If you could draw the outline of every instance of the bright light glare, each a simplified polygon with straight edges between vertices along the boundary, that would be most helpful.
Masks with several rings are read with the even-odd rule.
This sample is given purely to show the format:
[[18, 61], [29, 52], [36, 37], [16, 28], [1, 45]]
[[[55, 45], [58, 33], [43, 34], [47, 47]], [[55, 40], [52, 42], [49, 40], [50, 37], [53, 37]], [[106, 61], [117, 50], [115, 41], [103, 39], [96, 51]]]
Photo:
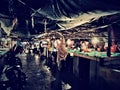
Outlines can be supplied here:
[[66, 45], [71, 45], [72, 43], [72, 42], [69, 38], [66, 43], [68, 44]]
[[49, 43], [50, 39], [49, 38], [46, 39]]
[[97, 37], [93, 37], [91, 41], [92, 41], [92, 44], [96, 44], [99, 43], [99, 39]]

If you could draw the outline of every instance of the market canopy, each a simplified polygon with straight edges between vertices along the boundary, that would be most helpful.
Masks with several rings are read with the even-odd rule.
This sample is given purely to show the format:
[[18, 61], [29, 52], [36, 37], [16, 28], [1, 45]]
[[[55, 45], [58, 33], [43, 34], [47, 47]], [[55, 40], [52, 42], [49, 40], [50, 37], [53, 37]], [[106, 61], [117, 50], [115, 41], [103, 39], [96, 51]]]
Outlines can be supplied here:
[[[55, 22], [58, 27], [53, 29], [61, 30], [64, 30], [76, 27], [77, 26], [82, 25], [82, 24], [90, 22], [91, 20], [95, 20], [103, 16], [113, 15], [117, 13], [119, 13], [120, 8], [119, 4], [120, 6], [120, 1], [109, 0], [103, 1], [105, 0], [45, 0], [46, 2], [43, 7], [41, 6], [42, 7], [38, 8], [38, 10], [36, 5], [36, 10], [31, 14], [35, 17], [43, 17], [47, 18], [47, 22], [48, 24], [51, 23]], [[29, 2], [28, 5], [32, 7], [33, 8], [35, 7]], [[50, 25], [49, 27], [48, 25], [47, 30], [51, 30], [54, 28], [50, 28]], [[23, 0], [26, 2], [27, 3], [27, 0]], [[52, 20], [53, 22], [49, 21]]]
[[[103, 29], [100, 28], [105, 28], [110, 25], [114, 25], [110, 23], [117, 23], [118, 27], [119, 25], [119, 21], [120, 5], [120, 1], [118, 0], [117, 1], [111, 0], [1, 0], [1, 4], [3, 3], [8, 6], [6, 6], [8, 10], [5, 10], [4, 5], [2, 9], [0, 9], [1, 13], [3, 13], [8, 12], [6, 14], [10, 13], [10, 15], [13, 14], [14, 16], [14, 14], [21, 20], [30, 18], [31, 20], [32, 16], [34, 20], [30, 22], [34, 25], [34, 30], [36, 30], [40, 31], [38, 33], [42, 31], [43, 33], [45, 28], [47, 32], [48, 32], [52, 30], [64, 32], [67, 32], [68, 36], [68, 30], [71, 32], [79, 31], [80, 32], [86, 30], [91, 32], [91, 30], [98, 30], [98, 29], [102, 31]], [[46, 28], [45, 25], [45, 20], [46, 22]], [[112, 19], [108, 17], [112, 17], [113, 21]], [[1, 8], [2, 6], [3, 5], [0, 5]], [[37, 28], [36, 27], [37, 24]], [[65, 31], [66, 29], [67, 31]], [[6, 12], [3, 12], [4, 11]]]

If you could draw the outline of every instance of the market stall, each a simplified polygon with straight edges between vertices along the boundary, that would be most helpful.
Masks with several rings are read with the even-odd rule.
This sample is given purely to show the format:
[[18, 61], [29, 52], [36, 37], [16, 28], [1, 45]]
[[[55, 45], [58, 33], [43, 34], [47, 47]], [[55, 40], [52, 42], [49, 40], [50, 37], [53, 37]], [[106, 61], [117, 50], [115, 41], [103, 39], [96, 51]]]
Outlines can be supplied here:
[[[73, 73], [78, 79], [82, 81], [85, 86], [89, 84], [95, 88], [95, 87], [99, 87], [98, 84], [98, 82], [100, 86], [104, 84], [106, 82], [110, 81], [110, 78], [113, 82], [111, 83], [117, 83], [117, 85], [114, 85], [114, 89], [116, 86], [116, 88], [120, 87], [118, 86], [119, 78], [120, 62], [119, 60], [120, 58], [120, 53], [111, 53], [111, 57], [108, 57], [106, 52], [100, 52], [96, 51], [88, 52], [70, 51], [67, 52], [72, 53], [73, 53]], [[105, 82], [104, 83], [100, 81], [104, 78]], [[118, 80], [116, 80], [116, 77], [118, 77]], [[115, 72], [115, 74], [117, 75], [113, 76]], [[105, 79], [105, 75], [107, 75], [106, 77]], [[102, 79], [99, 78], [101, 77]]]

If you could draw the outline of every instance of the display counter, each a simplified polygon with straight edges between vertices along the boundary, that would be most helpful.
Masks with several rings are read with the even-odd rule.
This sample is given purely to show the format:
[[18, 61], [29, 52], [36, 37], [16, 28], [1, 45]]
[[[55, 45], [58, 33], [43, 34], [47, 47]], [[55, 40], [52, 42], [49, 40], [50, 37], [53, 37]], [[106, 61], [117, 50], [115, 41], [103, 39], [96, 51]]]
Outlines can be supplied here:
[[105, 61], [112, 60], [120, 58], [120, 52], [118, 53], [119, 52], [113, 53], [112, 52], [110, 57], [107, 56], [107, 52], [100, 52], [96, 51], [84, 52], [85, 51], [80, 52], [79, 50], [72, 50], [68, 49], [68, 51], [67, 49], [68, 53], [73, 53], [73, 56], [77, 56], [81, 57], [91, 60], [101, 61], [100, 60], [102, 57]]
[[[100, 77], [106, 81], [109, 79], [105, 78], [106, 73], [111, 70], [114, 70], [114, 73], [116, 69], [117, 72], [115, 73], [117, 73], [115, 77], [114, 75], [114, 78], [119, 76], [118, 75], [120, 74], [120, 53], [111, 53], [111, 57], [109, 57], [107, 56], [107, 52], [100, 52], [96, 51], [86, 52], [79, 52], [79, 50], [68, 50], [68, 53], [73, 53], [71, 54], [72, 56], [70, 57], [73, 57], [73, 73], [82, 83], [83, 81], [83, 87], [86, 87], [88, 85], [95, 87], [93, 88], [97, 87], [98, 88], [102, 83]], [[113, 75], [111, 74], [113, 73], [106, 74], [108, 75], [108, 77]], [[113, 80], [114, 81], [113, 83], [119, 82], [114, 80]], [[117, 79], [120, 80], [120, 77]], [[116, 87], [115, 85], [114, 87]]]

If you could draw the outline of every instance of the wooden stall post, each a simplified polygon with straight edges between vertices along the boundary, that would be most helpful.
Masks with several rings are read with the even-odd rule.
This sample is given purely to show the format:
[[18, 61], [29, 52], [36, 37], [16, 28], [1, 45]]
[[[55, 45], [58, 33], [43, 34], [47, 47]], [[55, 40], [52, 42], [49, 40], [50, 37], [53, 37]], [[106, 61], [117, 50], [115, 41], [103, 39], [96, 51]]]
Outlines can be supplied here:
[[110, 57], [111, 55], [111, 32], [112, 26], [108, 27], [108, 43], [107, 56]]

